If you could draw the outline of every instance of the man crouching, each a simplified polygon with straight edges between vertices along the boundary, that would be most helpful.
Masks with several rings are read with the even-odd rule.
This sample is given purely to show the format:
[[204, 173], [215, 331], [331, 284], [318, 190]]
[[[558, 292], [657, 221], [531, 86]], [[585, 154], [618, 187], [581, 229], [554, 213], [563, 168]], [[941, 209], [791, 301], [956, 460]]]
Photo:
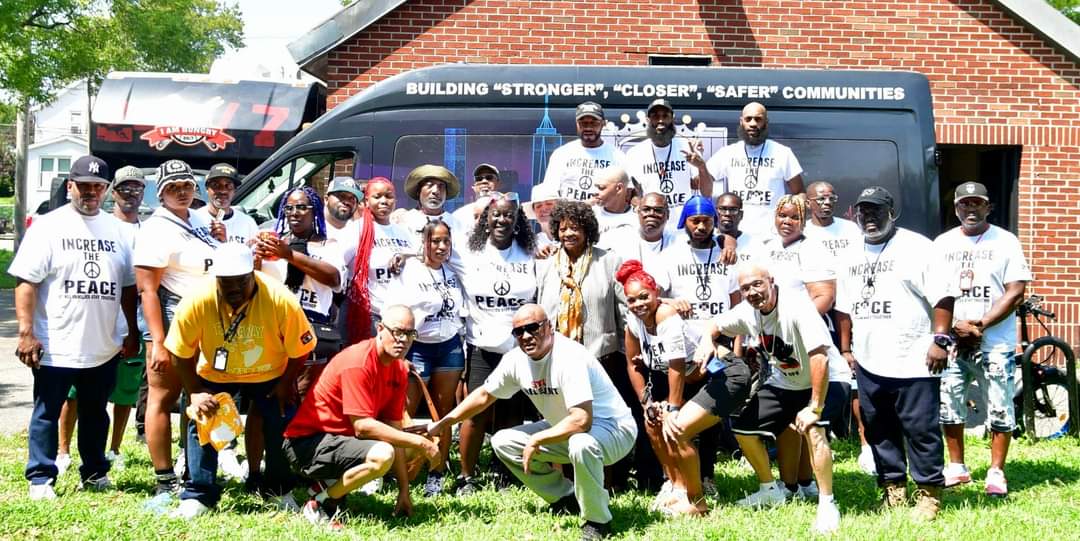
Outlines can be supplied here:
[[[507, 353], [481, 388], [473, 390], [460, 404], [438, 422], [429, 425], [429, 434], [435, 435], [482, 411], [498, 399], [510, 398], [520, 390], [525, 393], [543, 416], [543, 420], [497, 431], [491, 440], [493, 451], [523, 483], [549, 503], [553, 512], [579, 512], [585, 520], [582, 539], [599, 539], [607, 536], [612, 516], [608, 507], [609, 496], [604, 487], [604, 467], [622, 459], [634, 445], [637, 429], [630, 411], [597, 359], [580, 344], [555, 332], [543, 308], [533, 304], [520, 308], [514, 315], [512, 333], [519, 347]], [[573, 483], [552, 464], [573, 464]]]
[[314, 480], [315, 484], [309, 491], [314, 495], [303, 507], [303, 514], [311, 522], [340, 528], [340, 524], [330, 519], [336, 507], [336, 501], [370, 481], [382, 477], [393, 467], [399, 490], [395, 513], [412, 514], [406, 453], [421, 452], [433, 463], [440, 458], [438, 447], [429, 439], [403, 431], [402, 422], [405, 404], [408, 372], [403, 359], [417, 335], [412, 314], [408, 307], [396, 305], [385, 309], [375, 337], [360, 342], [342, 351], [332, 359], [314, 387], [305, 398], [285, 433], [284, 452], [296, 471]]

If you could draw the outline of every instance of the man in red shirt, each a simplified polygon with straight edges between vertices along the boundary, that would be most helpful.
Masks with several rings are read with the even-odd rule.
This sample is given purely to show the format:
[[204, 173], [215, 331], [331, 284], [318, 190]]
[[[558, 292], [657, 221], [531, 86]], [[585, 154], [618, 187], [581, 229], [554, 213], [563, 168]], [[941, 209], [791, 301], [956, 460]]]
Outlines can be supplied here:
[[296, 471], [316, 481], [313, 491], [318, 492], [303, 507], [303, 515], [314, 523], [329, 523], [336, 501], [373, 479], [382, 477], [393, 467], [399, 490], [395, 513], [411, 514], [412, 510], [406, 466], [406, 451], [424, 453], [430, 462], [440, 458], [438, 447], [428, 439], [402, 430], [408, 374], [403, 358], [416, 337], [414, 318], [408, 307], [396, 305], [385, 309], [375, 337], [360, 342], [342, 351], [333, 358], [285, 431], [284, 452]]

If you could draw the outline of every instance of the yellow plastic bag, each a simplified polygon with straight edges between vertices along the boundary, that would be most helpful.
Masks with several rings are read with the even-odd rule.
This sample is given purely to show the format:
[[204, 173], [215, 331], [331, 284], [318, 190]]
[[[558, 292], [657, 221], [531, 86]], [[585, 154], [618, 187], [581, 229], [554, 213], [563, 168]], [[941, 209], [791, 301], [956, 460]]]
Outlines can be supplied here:
[[214, 399], [218, 402], [219, 406], [215, 414], [209, 417], [201, 416], [193, 404], [187, 407], [186, 413], [196, 424], [200, 445], [210, 444], [219, 452], [232, 441], [241, 435], [243, 431], [243, 424], [236, 406], [230, 394], [223, 392], [214, 395]]

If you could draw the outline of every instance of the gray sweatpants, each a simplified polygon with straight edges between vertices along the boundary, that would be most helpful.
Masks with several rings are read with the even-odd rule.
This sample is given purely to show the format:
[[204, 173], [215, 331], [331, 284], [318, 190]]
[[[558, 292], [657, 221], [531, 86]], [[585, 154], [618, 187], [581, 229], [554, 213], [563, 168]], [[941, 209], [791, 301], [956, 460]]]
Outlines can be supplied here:
[[[525, 473], [522, 461], [523, 451], [531, 435], [551, 427], [547, 421], [540, 421], [498, 431], [490, 440], [494, 452], [523, 483], [550, 504], [573, 493], [586, 520], [599, 523], [608, 523], [613, 519], [608, 507], [609, 497], [604, 487], [604, 466], [613, 464], [628, 454], [635, 442], [637, 428], [632, 418], [618, 420], [594, 418], [590, 432], [574, 434], [567, 441], [541, 446], [532, 458], [529, 475]], [[574, 465], [574, 483], [567, 480], [561, 472], [553, 467], [552, 463]]]

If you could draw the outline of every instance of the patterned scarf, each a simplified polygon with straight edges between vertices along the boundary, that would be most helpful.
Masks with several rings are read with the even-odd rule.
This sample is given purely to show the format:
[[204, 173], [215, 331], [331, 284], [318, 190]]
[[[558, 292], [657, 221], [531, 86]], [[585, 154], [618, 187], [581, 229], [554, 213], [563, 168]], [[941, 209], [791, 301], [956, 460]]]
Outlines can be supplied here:
[[592, 256], [592, 248], [590, 245], [576, 263], [571, 263], [564, 249], [560, 249], [555, 255], [555, 267], [561, 278], [560, 297], [560, 305], [556, 325], [556, 330], [567, 337], [579, 343], [583, 343], [583, 296], [581, 290], [581, 283], [587, 274]]

